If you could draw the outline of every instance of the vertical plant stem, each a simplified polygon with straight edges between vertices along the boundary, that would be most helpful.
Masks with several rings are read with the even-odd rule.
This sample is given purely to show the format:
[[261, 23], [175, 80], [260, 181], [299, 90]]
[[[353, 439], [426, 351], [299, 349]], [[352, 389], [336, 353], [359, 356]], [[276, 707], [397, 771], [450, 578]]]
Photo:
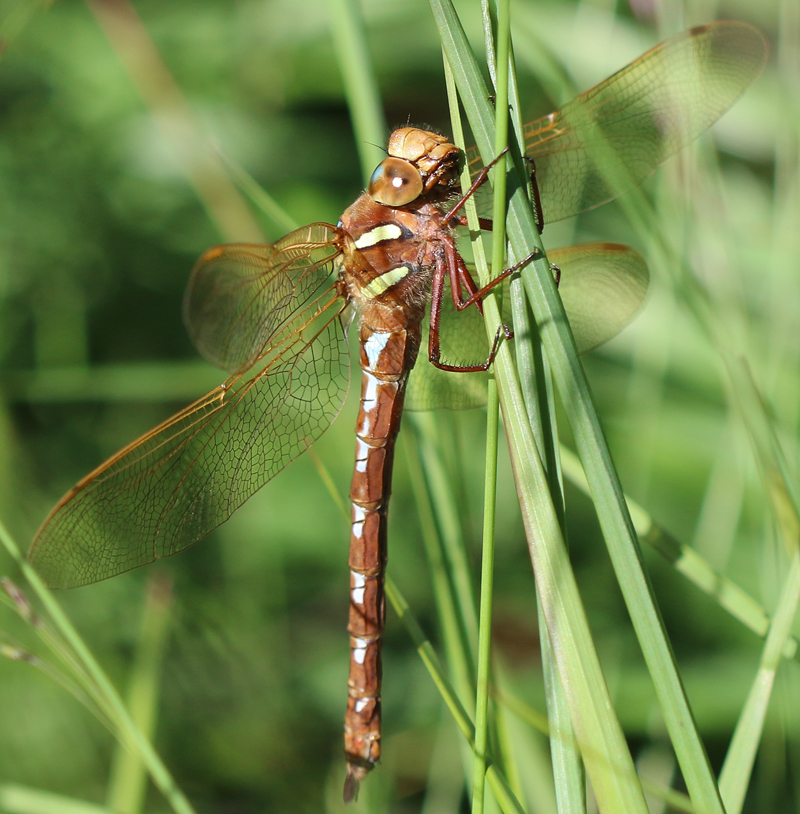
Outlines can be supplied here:
[[[477, 613], [472, 579], [455, 496], [451, 487], [451, 482], [438, 449], [439, 436], [434, 416], [429, 413], [413, 414], [413, 420], [420, 434], [421, 442], [419, 449], [426, 480], [432, 497], [438, 525], [440, 529], [449, 577], [452, 582], [462, 625], [468, 646], [468, 653], [472, 654], [477, 643], [478, 632]], [[474, 676], [474, 660], [470, 658], [470, 668]]]
[[[645, 812], [646, 806], [625, 739], [613, 709], [579, 595], [544, 472], [530, 428], [508, 349], [502, 345], [496, 361], [496, 374], [517, 489], [532, 561], [542, 589], [542, 602], [554, 642], [559, 673], [570, 696], [573, 724], [601, 809], [618, 812]], [[484, 160], [493, 153], [492, 114], [480, 73], [452, 4], [444, 0], [430, 0], [443, 44], [455, 74], [458, 87]], [[509, 226], [514, 226], [518, 251], [539, 243], [524, 188], [518, 188], [512, 197]], [[535, 262], [537, 276], [548, 282], [548, 306], [552, 306], [550, 322], [569, 331], [547, 262]], [[494, 330], [501, 324], [497, 309], [488, 300], [484, 310]], [[571, 334], [568, 339], [573, 356], [578, 360]], [[538, 314], [545, 324], [548, 315]]]
[[[484, 808], [486, 753], [488, 740], [489, 688], [491, 657], [491, 629], [494, 558], [494, 529], [496, 504], [497, 446], [499, 423], [499, 408], [496, 384], [491, 376], [488, 383], [487, 425], [482, 560], [479, 628], [478, 664], [475, 727], [476, 731], [472, 810], [475, 814], [482, 814]], [[506, 163], [505, 155], [501, 155], [506, 148], [508, 137], [508, 65], [510, 26], [509, 0], [500, 0], [497, 29], [497, 48], [498, 62], [496, 92], [495, 151], [501, 156], [495, 168], [494, 180], [492, 274], [496, 277], [504, 267], [505, 251], [505, 227]]]
[[[156, 574], [146, 582], [145, 604], [136, 656], [130, 680], [127, 703], [132, 719], [147, 738], [152, 738], [156, 725], [161, 669], [169, 626], [169, 614], [171, 603], [171, 581]], [[107, 800], [108, 807], [117, 814], [138, 814], [142, 811], [146, 787], [146, 769], [138, 751], [130, 750], [122, 743], [118, 742], [113, 761]]]
[[778, 666], [782, 660], [782, 651], [796, 615], [800, 596], [800, 553], [794, 552], [773, 621], [763, 649], [759, 670], [737, 723], [731, 743], [723, 765], [719, 783], [721, 793], [728, 814], [740, 814], [751, 777], [757, 751], [763, 732], [767, 710]]
[[386, 156], [381, 146], [386, 138], [386, 125], [380, 101], [380, 95], [367, 43], [363, 17], [359, 8], [358, 0], [328, 0], [332, 34], [345, 86], [345, 92], [353, 126], [364, 180], [368, 180], [373, 168]]
[[473, 814], [482, 814], [484, 807], [485, 780], [489, 725], [489, 693], [491, 658], [491, 636], [494, 560], [494, 532], [496, 501], [499, 407], [496, 385], [491, 377], [488, 384], [483, 536], [479, 619], [475, 729], [475, 750], [472, 809]]
[[[436, 654], [410, 610], [402, 595], [394, 584], [391, 578], [387, 576], [386, 585], [386, 596], [407, 628], [425, 665], [444, 699], [459, 729], [471, 748], [474, 750], [474, 726], [468, 714], [459, 701], [443, 670]], [[486, 777], [504, 814], [526, 814], [501, 771], [495, 764], [490, 764], [486, 771]]]
[[165, 65], [139, 15], [128, 0], [85, 0], [94, 15], [164, 135], [177, 160], [182, 163], [184, 172], [221, 236], [230, 241], [264, 242], [261, 230], [218, 158], [212, 150], [183, 94]]
[[[430, 492], [428, 487], [418, 449], [423, 443], [418, 437], [413, 443], [406, 432], [401, 435], [422, 529], [422, 535], [430, 567], [438, 618], [448, 666], [459, 700], [468, 708], [474, 696], [474, 672], [466, 635], [462, 624], [452, 583], [449, 577], [442, 541], [438, 531]], [[418, 431], [416, 422], [411, 425]]]

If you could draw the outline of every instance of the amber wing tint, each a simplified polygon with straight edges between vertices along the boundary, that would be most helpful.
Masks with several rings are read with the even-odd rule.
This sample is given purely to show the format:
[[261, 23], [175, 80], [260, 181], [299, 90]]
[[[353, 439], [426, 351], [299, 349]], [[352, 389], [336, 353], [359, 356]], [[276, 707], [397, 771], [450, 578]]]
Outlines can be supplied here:
[[253, 244], [229, 244], [212, 248], [202, 255], [191, 274], [184, 301], [184, 321], [197, 348], [208, 361], [222, 369], [234, 372], [250, 367], [268, 343], [302, 307], [324, 293], [328, 287], [328, 276], [319, 270], [332, 271], [332, 261], [339, 253], [339, 230], [326, 223], [316, 223], [293, 231], [273, 245]]
[[[545, 223], [557, 221], [609, 201], [644, 180], [656, 167], [710, 127], [758, 76], [765, 62], [767, 49], [763, 35], [751, 25], [735, 22], [720, 22], [688, 30], [658, 46], [558, 111], [524, 126], [525, 153], [534, 160]], [[466, 157], [476, 172], [481, 160], [473, 147]]]
[[[234, 368], [250, 361], [251, 367], [132, 443], [77, 484], [57, 505], [35, 537], [29, 558], [50, 587], [72, 587], [104, 579], [187, 548], [229, 518], [249, 497], [315, 441], [333, 421], [344, 402], [349, 381], [348, 347], [338, 315], [343, 304], [331, 282], [331, 265], [337, 254], [334, 227], [311, 227], [288, 236], [274, 247], [223, 247], [207, 252], [195, 270], [188, 311], [195, 335], [207, 346], [220, 332], [214, 320], [226, 320], [233, 337], [219, 354], [206, 354]], [[225, 301], [216, 312], [208, 299], [214, 291], [223, 292]]]
[[[552, 250], [548, 254], [549, 260], [561, 269], [559, 289], [579, 352], [585, 352], [611, 339], [633, 320], [644, 302], [649, 282], [649, 274], [644, 259], [630, 248], [619, 244], [597, 243]], [[484, 405], [486, 396], [486, 373], [451, 373], [437, 369], [423, 357], [428, 339], [427, 323], [423, 322], [422, 353], [410, 377], [406, 399], [406, 409], [423, 410], [444, 408], [463, 409]], [[450, 357], [457, 359], [485, 359], [489, 350], [483, 319], [474, 308], [458, 313], [448, 295], [443, 300], [441, 334], [443, 345]], [[509, 298], [506, 294], [503, 305], [503, 318], [507, 325], [512, 324]]]

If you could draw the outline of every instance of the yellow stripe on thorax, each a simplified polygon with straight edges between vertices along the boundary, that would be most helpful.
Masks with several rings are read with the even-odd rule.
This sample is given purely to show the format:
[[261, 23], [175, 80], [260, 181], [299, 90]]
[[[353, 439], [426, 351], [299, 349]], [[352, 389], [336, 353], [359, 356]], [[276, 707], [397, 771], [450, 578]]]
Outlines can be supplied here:
[[377, 277], [361, 288], [363, 295], [369, 298], [373, 298], [381, 295], [392, 286], [401, 281], [404, 277], [408, 275], [411, 269], [404, 265], [392, 269]]
[[355, 246], [359, 249], [365, 249], [387, 240], [396, 239], [400, 238], [403, 234], [401, 227], [396, 224], [389, 223], [377, 226], [363, 234], [355, 240]]

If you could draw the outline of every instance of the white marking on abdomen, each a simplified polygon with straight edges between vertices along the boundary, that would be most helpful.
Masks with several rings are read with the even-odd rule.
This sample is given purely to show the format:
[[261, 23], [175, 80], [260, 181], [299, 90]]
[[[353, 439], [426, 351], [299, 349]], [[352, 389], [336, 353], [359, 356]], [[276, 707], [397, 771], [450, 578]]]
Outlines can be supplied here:
[[367, 459], [370, 447], [357, 436], [356, 454], [355, 459], [355, 470], [358, 472], [365, 472], [367, 465]]
[[365, 660], [367, 647], [369, 643], [367, 640], [355, 638], [354, 641], [356, 645], [353, 649], [352, 653], [354, 661], [359, 664], [363, 664]]
[[374, 699], [367, 697], [356, 700], [354, 707], [356, 713], [360, 713], [368, 706], [370, 701]]
[[367, 383], [362, 401], [365, 410], [370, 411], [377, 402], [377, 392], [378, 386], [381, 382], [372, 374], [368, 371], [363, 371], [364, 375], [367, 379]]
[[351, 505], [353, 508], [352, 535], [357, 539], [362, 536], [364, 523], [366, 518], [366, 512], [364, 508], [355, 503]]
[[356, 249], [364, 249], [383, 241], [400, 238], [403, 233], [401, 227], [396, 224], [382, 224], [362, 234], [355, 242]]
[[364, 344], [364, 349], [371, 368], [374, 368], [381, 354], [385, 349], [391, 335], [391, 332], [373, 332], [367, 339]]
[[366, 578], [361, 574], [351, 570], [351, 577], [354, 583], [354, 585], [351, 591], [353, 602], [358, 605], [363, 605], [365, 592]]

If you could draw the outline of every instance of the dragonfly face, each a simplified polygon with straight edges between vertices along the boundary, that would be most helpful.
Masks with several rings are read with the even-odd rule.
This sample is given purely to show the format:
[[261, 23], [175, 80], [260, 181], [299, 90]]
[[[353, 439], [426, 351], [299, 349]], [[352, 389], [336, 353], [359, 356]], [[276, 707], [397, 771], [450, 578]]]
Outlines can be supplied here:
[[377, 167], [370, 180], [368, 193], [375, 201], [390, 206], [401, 206], [412, 203], [419, 195], [433, 193], [439, 201], [452, 192], [458, 179], [458, 172], [462, 156], [461, 151], [440, 134], [412, 127], [396, 129], [390, 136], [387, 148], [389, 157]]
[[[461, 309], [478, 291], [454, 244], [453, 229], [463, 223], [453, 199], [461, 153], [444, 136], [409, 126], [391, 134], [387, 158], [376, 168], [367, 191], [344, 213], [338, 226], [318, 222], [296, 230], [272, 245], [235, 244], [209, 249], [191, 272], [184, 314], [195, 345], [208, 360], [231, 374], [224, 384], [121, 450], [78, 483], [54, 508], [35, 537], [28, 557], [50, 587], [73, 587], [101, 580], [183, 550], [220, 525], [255, 492], [318, 439], [342, 408], [349, 383], [348, 349], [340, 315], [351, 303], [357, 306], [362, 382], [351, 500], [349, 633], [351, 658], [344, 746], [348, 765], [345, 799], [354, 799], [360, 781], [380, 756], [380, 646], [384, 617], [383, 583], [393, 452], [406, 395], [415, 409], [474, 406], [482, 401], [474, 379], [442, 370], [484, 370], [486, 365], [447, 365], [441, 359], [445, 339], [460, 358], [491, 358], [478, 308]], [[763, 36], [741, 23], [721, 23], [692, 30], [669, 40], [560, 110], [526, 127], [526, 153], [534, 158], [544, 221], [558, 220], [595, 206], [642, 179], [679, 148], [711, 125], [758, 75], [766, 57]], [[646, 296], [648, 269], [635, 251], [613, 244], [593, 244], [548, 253], [561, 270], [561, 295], [579, 350], [594, 347], [614, 335], [632, 319]], [[409, 382], [422, 342], [425, 307], [432, 301], [427, 360], [420, 359]], [[452, 298], [443, 295], [448, 280]]]

